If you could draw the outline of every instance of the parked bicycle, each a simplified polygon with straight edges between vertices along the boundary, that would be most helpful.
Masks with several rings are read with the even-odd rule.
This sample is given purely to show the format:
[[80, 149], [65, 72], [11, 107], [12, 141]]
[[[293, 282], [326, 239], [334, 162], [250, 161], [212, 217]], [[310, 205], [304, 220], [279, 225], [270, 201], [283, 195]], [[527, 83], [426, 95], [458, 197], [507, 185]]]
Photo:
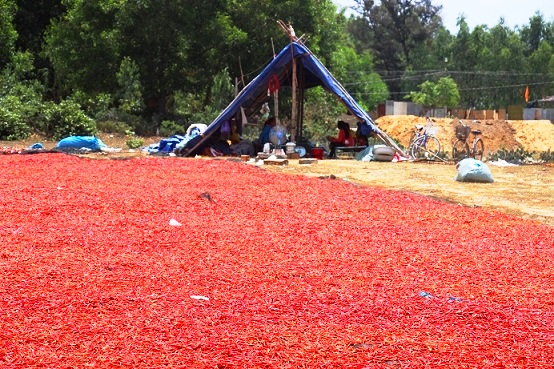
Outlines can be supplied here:
[[[456, 128], [456, 136], [457, 140], [454, 142], [452, 150], [452, 156], [455, 161], [459, 161], [465, 158], [473, 158], [477, 160], [482, 160], [484, 152], [484, 143], [481, 137], [481, 130], [473, 129], [461, 120], [460, 119], [459, 124]], [[472, 134], [473, 138], [471, 142], [471, 148], [468, 142], [469, 135]]]
[[410, 141], [408, 152], [412, 159], [416, 160], [421, 159], [433, 160], [436, 159], [443, 160], [440, 158], [441, 146], [440, 141], [435, 136], [438, 130], [433, 124], [433, 120], [427, 116], [427, 122], [426, 126], [416, 124], [414, 132]]

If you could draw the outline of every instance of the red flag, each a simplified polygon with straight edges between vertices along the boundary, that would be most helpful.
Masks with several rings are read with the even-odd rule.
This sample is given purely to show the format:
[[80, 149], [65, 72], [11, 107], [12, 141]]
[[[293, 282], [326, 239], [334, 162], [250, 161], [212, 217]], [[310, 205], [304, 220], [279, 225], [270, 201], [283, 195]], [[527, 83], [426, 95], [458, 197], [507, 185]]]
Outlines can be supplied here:
[[524, 97], [525, 97], [525, 102], [528, 102], [529, 100], [529, 88], [530, 87], [526, 86]]

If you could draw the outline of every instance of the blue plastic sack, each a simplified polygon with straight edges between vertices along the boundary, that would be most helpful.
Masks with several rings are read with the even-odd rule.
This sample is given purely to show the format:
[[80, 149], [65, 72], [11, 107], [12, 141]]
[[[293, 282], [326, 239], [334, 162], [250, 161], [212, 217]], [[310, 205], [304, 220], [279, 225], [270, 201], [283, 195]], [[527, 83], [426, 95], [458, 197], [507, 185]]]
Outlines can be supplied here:
[[56, 147], [57, 149], [66, 150], [76, 150], [85, 149], [93, 151], [99, 151], [107, 146], [100, 140], [96, 137], [92, 136], [70, 136], [59, 141]]
[[174, 135], [168, 138], [165, 138], [160, 141], [158, 150], [161, 152], [165, 152], [169, 153], [174, 151], [177, 144], [181, 143], [185, 138], [186, 137], [179, 135]]
[[467, 158], [460, 161], [457, 165], [458, 172], [457, 176], [454, 180], [461, 182], [469, 182], [490, 183], [494, 182], [491, 171], [487, 165], [481, 161], [471, 158]]

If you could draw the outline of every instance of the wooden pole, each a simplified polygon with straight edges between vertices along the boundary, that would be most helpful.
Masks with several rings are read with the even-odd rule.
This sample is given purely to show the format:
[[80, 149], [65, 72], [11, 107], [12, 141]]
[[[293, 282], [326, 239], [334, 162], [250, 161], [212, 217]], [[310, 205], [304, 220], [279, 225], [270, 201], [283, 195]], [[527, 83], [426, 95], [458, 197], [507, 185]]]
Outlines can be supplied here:
[[297, 70], [296, 61], [294, 55], [294, 50], [295, 49], [291, 48], [292, 58], [292, 83], [291, 87], [292, 91], [292, 103], [291, 122], [291, 126], [296, 128], [297, 124], [297, 103], [296, 99], [297, 79], [297, 74], [296, 76]]
[[[274, 115], [276, 120], [276, 124], [278, 124], [280, 123], [279, 116], [279, 105], [278, 107], [279, 101], [279, 92], [277, 89], [274, 93]], [[272, 47], [274, 59], [276, 57], [274, 44], [273, 42], [273, 38], [271, 38]]]
[[247, 85], [245, 85], [243, 69], [242, 70], [242, 65], [240, 55], [239, 58], [239, 65], [241, 76], [242, 88], [243, 88]]
[[[297, 97], [296, 95], [297, 91], [297, 68], [296, 61], [294, 53], [294, 48], [291, 47], [292, 67], [292, 71], [291, 92], [292, 98], [291, 121], [291, 127], [298, 127], [298, 119], [297, 112], [298, 114]], [[299, 40], [296, 36], [295, 32], [292, 26], [286, 24], [282, 21], [278, 20], [279, 25], [285, 32], [289, 36], [290, 42], [298, 42]], [[302, 132], [294, 132], [298, 135], [302, 136]]]

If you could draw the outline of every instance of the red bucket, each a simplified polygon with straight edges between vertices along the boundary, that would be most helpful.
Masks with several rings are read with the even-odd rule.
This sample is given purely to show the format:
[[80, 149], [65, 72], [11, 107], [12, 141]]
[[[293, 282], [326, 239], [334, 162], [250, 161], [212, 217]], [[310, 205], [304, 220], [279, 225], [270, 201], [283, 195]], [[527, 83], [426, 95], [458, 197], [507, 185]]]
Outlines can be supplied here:
[[314, 158], [321, 160], [323, 159], [324, 151], [325, 150], [321, 147], [313, 147], [311, 150], [311, 156]]

